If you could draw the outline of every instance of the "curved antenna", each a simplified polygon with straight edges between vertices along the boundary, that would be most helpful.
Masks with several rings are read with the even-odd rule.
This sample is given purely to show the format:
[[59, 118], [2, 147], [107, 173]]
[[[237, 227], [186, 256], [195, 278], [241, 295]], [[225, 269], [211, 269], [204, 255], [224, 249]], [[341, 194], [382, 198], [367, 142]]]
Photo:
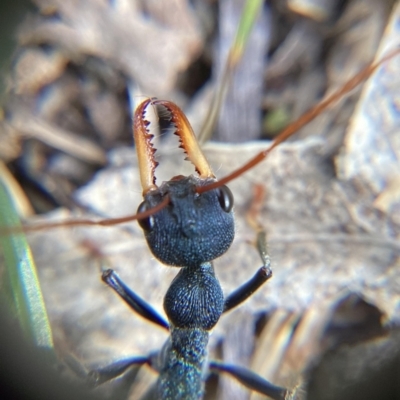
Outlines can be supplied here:
[[141, 220], [153, 215], [167, 206], [170, 200], [168, 195], [166, 195], [161, 203], [143, 212], [134, 215], [115, 218], [108, 218], [99, 220], [85, 219], [71, 219], [64, 221], [59, 221], [52, 223], [37, 224], [30, 226], [29, 225], [4, 228], [0, 228], [0, 236], [25, 232], [34, 232], [49, 229], [70, 227], [79, 226], [102, 226], [106, 227], [129, 222], [136, 220]]
[[155, 161], [154, 153], [155, 155], [156, 150], [153, 146], [152, 140], [154, 136], [149, 132], [148, 127], [150, 123], [149, 121], [145, 119], [145, 112], [147, 107], [152, 101], [152, 99], [147, 99], [138, 106], [134, 114], [133, 129], [133, 133], [138, 159], [140, 179], [144, 195], [150, 191], [156, 189], [157, 187], [155, 183], [156, 180], [154, 172], [159, 163]]
[[347, 93], [353, 89], [366, 79], [383, 63], [400, 53], [400, 49], [397, 48], [378, 61], [370, 64], [358, 73], [341, 87], [312, 108], [295, 121], [288, 126], [276, 137], [268, 148], [262, 151], [242, 166], [223, 178], [214, 183], [199, 187], [196, 190], [199, 194], [219, 187], [235, 179], [255, 166], [265, 159], [272, 150], [291, 136], [325, 110], [333, 103], [340, 99]]
[[171, 121], [174, 125], [176, 129], [174, 133], [180, 138], [180, 148], [182, 148], [187, 155], [187, 160], [191, 161], [200, 177], [204, 179], [209, 178], [216, 178], [208, 162], [200, 148], [199, 144], [191, 126], [187, 118], [181, 109], [176, 105], [170, 101], [164, 100], [153, 100], [151, 104], [157, 105], [161, 105], [167, 109], [171, 116]]

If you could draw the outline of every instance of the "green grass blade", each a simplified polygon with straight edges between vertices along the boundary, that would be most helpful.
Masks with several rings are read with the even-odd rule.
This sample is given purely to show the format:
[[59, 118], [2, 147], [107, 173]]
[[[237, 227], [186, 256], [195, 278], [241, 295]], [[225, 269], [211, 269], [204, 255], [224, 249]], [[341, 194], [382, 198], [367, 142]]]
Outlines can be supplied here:
[[247, 0], [242, 13], [241, 18], [235, 39], [229, 52], [220, 83], [216, 90], [212, 101], [198, 138], [199, 142], [203, 143], [210, 139], [218, 118], [221, 106], [223, 102], [230, 83], [231, 77], [236, 67], [239, 63], [243, 55], [244, 50], [251, 31], [263, 5], [263, 0]]
[[249, 36], [254, 24], [257, 17], [263, 4], [263, 0], [247, 0], [247, 1], [244, 7], [235, 40], [230, 51], [228, 59], [228, 63], [232, 69], [236, 67], [242, 56]]
[[[22, 328], [30, 339], [36, 346], [49, 349], [53, 348], [52, 334], [45, 307], [37, 275], [36, 269], [30, 248], [23, 233], [14, 233], [7, 235], [4, 234], [0, 235], [0, 244], [3, 256], [2, 261], [4, 265], [2, 278], [0, 283], [1, 287], [2, 301], [6, 301], [11, 314], [17, 318]], [[20, 222], [9, 193], [2, 179], [0, 179], [0, 227], [3, 228], [20, 226]]]

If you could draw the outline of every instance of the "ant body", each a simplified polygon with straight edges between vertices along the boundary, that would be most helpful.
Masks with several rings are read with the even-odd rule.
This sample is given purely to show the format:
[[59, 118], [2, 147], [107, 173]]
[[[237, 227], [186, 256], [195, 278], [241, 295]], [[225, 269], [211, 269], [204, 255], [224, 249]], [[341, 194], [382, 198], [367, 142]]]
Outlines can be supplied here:
[[[139, 220], [152, 253], [163, 263], [181, 268], [164, 297], [164, 308], [168, 318], [168, 322], [126, 286], [112, 270], [103, 272], [103, 280], [135, 311], [145, 318], [170, 331], [170, 336], [160, 353], [146, 357], [136, 357], [118, 362], [102, 369], [89, 373], [97, 384], [115, 377], [133, 365], [148, 364], [160, 373], [150, 398], [161, 399], [201, 399], [204, 393], [204, 378], [208, 370], [227, 372], [252, 389], [276, 399], [288, 399], [289, 391], [271, 384], [247, 369], [215, 362], [207, 362], [207, 348], [209, 332], [216, 324], [223, 313], [230, 310], [245, 300], [267, 280], [272, 276], [268, 256], [262, 252], [263, 265], [252, 278], [225, 299], [219, 282], [215, 275], [212, 261], [226, 252], [234, 239], [233, 195], [226, 185], [198, 194], [199, 188], [217, 182], [196, 141], [190, 125], [181, 110], [171, 102], [155, 100], [146, 100], [135, 111], [134, 132], [144, 196], [144, 200], [137, 212], [142, 213], [159, 205], [168, 197], [168, 205], [158, 212]], [[147, 130], [148, 122], [144, 120], [144, 112], [151, 102], [155, 105], [165, 107], [171, 115], [171, 120], [176, 128], [176, 134], [180, 136], [181, 145], [195, 166], [199, 176], [177, 176], [157, 187], [155, 183], [154, 171], [156, 164], [153, 157], [154, 151], [151, 142], [152, 137]]]

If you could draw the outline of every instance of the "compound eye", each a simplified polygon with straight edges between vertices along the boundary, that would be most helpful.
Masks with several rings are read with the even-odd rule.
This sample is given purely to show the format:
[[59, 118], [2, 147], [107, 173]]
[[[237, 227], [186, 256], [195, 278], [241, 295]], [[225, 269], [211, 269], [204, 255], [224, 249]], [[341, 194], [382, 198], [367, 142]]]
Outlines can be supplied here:
[[[150, 216], [143, 219], [139, 219], [138, 222], [141, 228], [146, 232], [147, 232], [151, 231], [154, 227], [154, 220], [153, 216]], [[146, 201], [143, 201], [139, 206], [137, 210], [137, 213], [142, 213], [146, 211], [147, 211], [148, 207]]]
[[232, 209], [234, 204], [234, 200], [233, 195], [229, 188], [225, 185], [218, 188], [218, 194], [217, 192], [218, 200], [222, 209], [227, 213], [229, 213]]

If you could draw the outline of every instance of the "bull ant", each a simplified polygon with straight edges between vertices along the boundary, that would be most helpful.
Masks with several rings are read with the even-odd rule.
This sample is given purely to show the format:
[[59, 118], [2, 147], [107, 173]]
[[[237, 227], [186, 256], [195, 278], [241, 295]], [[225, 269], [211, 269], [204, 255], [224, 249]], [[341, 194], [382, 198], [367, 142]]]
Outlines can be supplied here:
[[[159, 373], [158, 379], [145, 396], [146, 399], [201, 399], [204, 394], [204, 381], [209, 372], [223, 372], [235, 378], [250, 389], [278, 400], [293, 398], [293, 393], [288, 389], [274, 385], [247, 369], [207, 359], [207, 347], [210, 330], [215, 326], [222, 314], [232, 309], [247, 299], [272, 276], [268, 255], [263, 249], [259, 249], [263, 264], [253, 277], [225, 298], [213, 268], [212, 261], [226, 252], [234, 239], [233, 195], [225, 184], [239, 176], [266, 158], [271, 150], [289, 137], [366, 78], [382, 63], [397, 54], [396, 50], [376, 63], [370, 65], [337, 91], [317, 105], [281, 133], [268, 148], [228, 176], [217, 181], [197, 143], [194, 133], [185, 115], [174, 103], [162, 100], [148, 99], [137, 108], [134, 118], [134, 135], [138, 156], [144, 200], [138, 208], [138, 214], [132, 217], [96, 222], [85, 220], [64, 222], [24, 228], [25, 231], [62, 226], [91, 225], [108, 225], [138, 219], [152, 253], [164, 264], [181, 268], [164, 297], [164, 307], [168, 321], [124, 284], [115, 272], [109, 269], [103, 273], [102, 279], [109, 286], [139, 315], [169, 331], [170, 335], [161, 351], [144, 356], [125, 359], [89, 373], [89, 381], [96, 386], [119, 376], [131, 367], [147, 364]], [[146, 108], [151, 105], [164, 108], [167, 112], [188, 158], [194, 165], [198, 176], [177, 176], [157, 187], [154, 173], [157, 165], [154, 156], [155, 150], [151, 141], [153, 137], [149, 131], [149, 123], [145, 118]]]
[[[146, 357], [132, 357], [90, 373], [96, 385], [122, 374], [125, 370], [134, 365], [148, 364], [159, 373], [158, 379], [148, 396], [154, 399], [201, 399], [204, 393], [204, 379], [209, 371], [227, 373], [251, 389], [277, 400], [289, 399], [289, 391], [270, 383], [246, 368], [224, 364], [216, 361], [207, 362], [207, 347], [210, 331], [217, 323], [221, 315], [243, 302], [272, 276], [268, 255], [260, 251], [264, 264], [251, 279], [225, 298], [211, 262], [226, 252], [234, 239], [233, 195], [227, 186], [219, 186], [210, 190], [203, 189], [217, 181], [198, 145], [190, 124], [181, 110], [172, 102], [148, 99], [136, 109], [134, 120], [134, 134], [138, 157], [144, 200], [138, 208], [139, 214], [160, 205], [168, 197], [168, 203], [162, 210], [139, 221], [151, 251], [162, 263], [181, 268], [164, 297], [164, 309], [168, 318], [168, 322], [124, 284], [113, 270], [104, 271], [102, 278], [133, 310], [146, 319], [170, 331], [170, 336], [160, 352]], [[144, 118], [145, 110], [150, 104], [163, 107], [170, 113], [175, 132], [179, 136], [181, 145], [190, 160], [194, 165], [199, 176], [177, 176], [158, 187], [155, 183], [154, 171], [157, 165], [154, 159], [154, 149], [151, 142], [152, 136], [148, 130], [149, 123]]]

